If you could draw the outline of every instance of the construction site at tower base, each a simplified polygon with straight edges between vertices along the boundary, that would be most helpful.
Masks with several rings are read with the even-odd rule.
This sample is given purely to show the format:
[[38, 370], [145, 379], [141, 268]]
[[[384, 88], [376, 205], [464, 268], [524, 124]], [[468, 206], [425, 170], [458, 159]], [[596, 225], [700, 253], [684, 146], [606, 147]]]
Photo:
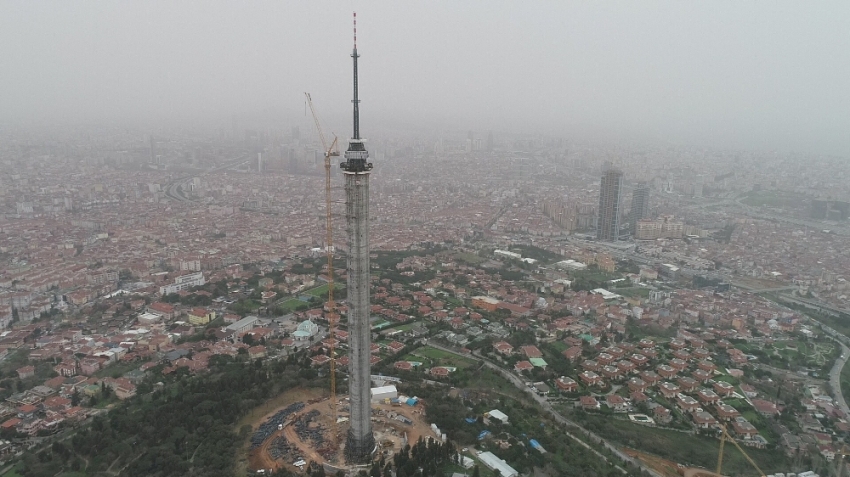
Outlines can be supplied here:
[[[298, 472], [305, 471], [310, 464], [324, 467], [326, 472], [333, 476], [338, 470], [349, 471], [370, 466], [370, 462], [356, 463], [346, 462], [344, 455], [345, 436], [348, 430], [348, 411], [347, 398], [338, 398], [336, 416], [334, 421], [331, 402], [326, 393], [315, 389], [289, 391], [276, 400], [277, 407], [250, 423], [251, 431], [245, 442], [247, 453], [246, 470], [255, 472], [263, 470], [267, 473], [282, 469]], [[380, 402], [372, 402], [372, 423], [376, 446], [373, 458], [377, 460], [382, 456], [389, 460], [407, 444], [414, 444], [419, 438], [441, 440], [424, 417], [425, 405], [421, 400], [414, 405]]]

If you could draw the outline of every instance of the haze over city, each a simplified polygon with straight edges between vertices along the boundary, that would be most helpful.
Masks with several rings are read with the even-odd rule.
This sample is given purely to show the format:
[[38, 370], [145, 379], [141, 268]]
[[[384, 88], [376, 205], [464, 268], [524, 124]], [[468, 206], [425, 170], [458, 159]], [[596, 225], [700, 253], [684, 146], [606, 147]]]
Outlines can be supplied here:
[[341, 477], [840, 477], [847, 474], [850, 435], [850, 134], [849, 7], [844, 3], [552, 2], [304, 3], [222, 2], [0, 2], [0, 431], [0, 477], [182, 477], [186, 476]]
[[[847, 22], [850, 18], [847, 2], [716, 3], [634, 2], [538, 2], [520, 6], [504, 2], [470, 1], [388, 5], [371, 2], [353, 2], [369, 35], [361, 37], [361, 44], [371, 52], [364, 74], [363, 100], [372, 104], [363, 117], [374, 125], [432, 129], [449, 127], [556, 133], [576, 137], [589, 133], [612, 140], [646, 140], [706, 146], [826, 153], [846, 156], [850, 151], [850, 102]], [[5, 2], [0, 6], [1, 116], [6, 122], [130, 121], [227, 123], [232, 114], [288, 120], [303, 112], [302, 92], [308, 90], [321, 99], [326, 120], [338, 131], [344, 131], [348, 77], [343, 46], [350, 42], [349, 11], [332, 2], [285, 3], [281, 2], [149, 2], [122, 4], [43, 2]]]

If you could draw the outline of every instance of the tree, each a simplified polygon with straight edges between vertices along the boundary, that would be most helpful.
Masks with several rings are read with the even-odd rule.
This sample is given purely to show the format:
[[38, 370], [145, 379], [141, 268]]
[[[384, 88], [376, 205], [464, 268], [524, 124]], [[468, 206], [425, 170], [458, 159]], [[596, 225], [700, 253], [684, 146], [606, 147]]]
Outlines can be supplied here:
[[475, 465], [473, 471], [472, 477], [480, 477], [480, 470], [478, 466], [479, 465]]

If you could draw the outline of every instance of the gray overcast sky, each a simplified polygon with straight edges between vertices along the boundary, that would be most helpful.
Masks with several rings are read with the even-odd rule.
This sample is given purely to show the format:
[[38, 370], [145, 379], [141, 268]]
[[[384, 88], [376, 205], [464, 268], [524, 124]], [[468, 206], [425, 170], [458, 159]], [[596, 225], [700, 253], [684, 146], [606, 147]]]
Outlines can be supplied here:
[[403, 123], [415, 126], [559, 133], [585, 129], [703, 145], [788, 149], [850, 155], [850, 2], [720, 2], [595, 2], [502, 2], [486, 1], [400, 2], [250, 1], [39, 2], [5, 0], [0, 5], [0, 120], [221, 118], [267, 110], [286, 118], [303, 114], [303, 91], [310, 91], [323, 116], [337, 132], [346, 133], [350, 91], [351, 10], [358, 10], [364, 133], [368, 137], [369, 124]]

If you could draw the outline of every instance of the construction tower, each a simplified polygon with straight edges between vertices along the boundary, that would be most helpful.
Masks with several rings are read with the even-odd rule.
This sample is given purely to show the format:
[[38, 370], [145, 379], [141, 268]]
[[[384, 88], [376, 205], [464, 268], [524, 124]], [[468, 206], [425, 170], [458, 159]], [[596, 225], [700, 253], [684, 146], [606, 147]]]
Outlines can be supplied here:
[[356, 42], [356, 12], [354, 18], [353, 81], [353, 135], [344, 154], [345, 161], [340, 164], [344, 177], [348, 247], [347, 272], [347, 291], [350, 356], [349, 366], [350, 424], [346, 440], [345, 451], [346, 460], [353, 463], [361, 463], [369, 460], [376, 446], [371, 425], [370, 389], [371, 385], [371, 342], [369, 317], [370, 309], [369, 181], [372, 164], [368, 162], [369, 155], [359, 131], [358, 62]]

